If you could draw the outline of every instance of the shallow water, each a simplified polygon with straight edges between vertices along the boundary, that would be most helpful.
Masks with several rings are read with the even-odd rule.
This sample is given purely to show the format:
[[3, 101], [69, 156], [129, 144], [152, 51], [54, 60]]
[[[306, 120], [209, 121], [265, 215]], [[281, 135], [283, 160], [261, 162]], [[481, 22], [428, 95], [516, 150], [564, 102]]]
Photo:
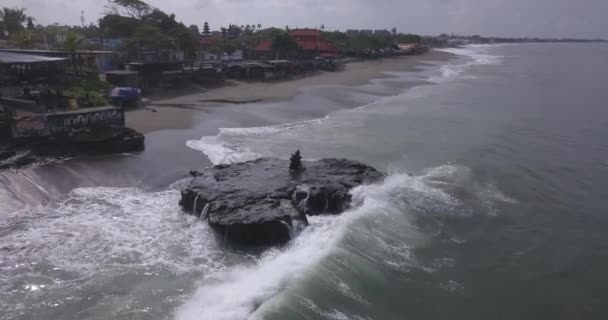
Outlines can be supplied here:
[[[602, 271], [608, 267], [607, 222], [605, 199], [608, 194], [608, 99], [605, 94], [607, 44], [528, 44], [476, 46], [448, 50], [460, 56], [455, 60], [427, 65], [419, 72], [393, 72], [394, 77], [351, 88], [339, 86], [308, 88], [292, 101], [220, 108], [204, 115], [194, 129], [157, 132], [147, 136], [148, 147], [145, 153], [96, 159], [75, 159], [2, 175], [0, 233], [0, 313], [4, 319], [288, 319], [602, 319], [608, 316], [605, 306], [607, 284]], [[201, 151], [214, 163], [226, 163], [266, 156], [288, 157], [296, 149], [301, 149], [305, 158], [346, 157], [364, 161], [390, 173], [386, 182], [352, 190], [357, 206], [341, 216], [317, 217], [288, 246], [258, 255], [225, 250], [206, 225], [182, 213], [177, 204], [180, 182], [187, 170], [208, 165]]]

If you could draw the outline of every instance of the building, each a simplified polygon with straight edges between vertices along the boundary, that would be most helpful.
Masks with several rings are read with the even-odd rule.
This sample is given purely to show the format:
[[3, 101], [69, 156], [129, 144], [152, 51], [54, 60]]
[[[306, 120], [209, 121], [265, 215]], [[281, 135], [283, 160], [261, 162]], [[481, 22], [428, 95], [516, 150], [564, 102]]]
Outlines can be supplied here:
[[368, 36], [370, 37], [374, 35], [374, 31], [372, 30], [361, 30], [360, 33], [360, 35], [364, 36]]
[[24, 82], [37, 82], [41, 80], [50, 81], [55, 81], [64, 75], [69, 68], [69, 59], [61, 57], [52, 57], [14, 52], [0, 51], [0, 96], [6, 95], [3, 89], [16, 85], [18, 86]]
[[0, 52], [39, 56], [46, 57], [67, 59], [67, 65], [74, 71], [79, 71], [74, 73], [81, 73], [92, 72], [103, 73], [103, 72], [116, 69], [117, 65], [117, 53], [113, 51], [87, 50], [79, 50], [75, 52], [50, 50], [40, 50], [14, 49], [0, 49]]
[[[316, 56], [329, 57], [336, 57], [338, 54], [338, 48], [324, 37], [320, 29], [295, 29], [290, 32], [297, 43], [299, 48], [298, 56], [301, 58], [312, 58]], [[255, 56], [259, 59], [272, 59], [274, 58], [272, 50], [272, 42], [268, 40], [259, 42], [255, 49]]]
[[321, 30], [315, 29], [296, 29], [290, 32], [300, 47], [301, 53], [304, 57], [322, 56], [327, 57], [335, 57], [338, 53], [338, 48], [323, 36]]
[[388, 30], [384, 29], [385, 30], [374, 30], [374, 36], [379, 37], [390, 37], [392, 36], [390, 32]]
[[208, 50], [215, 45], [217, 41], [215, 36], [210, 35], [206, 35], [204, 34], [200, 36], [199, 41], [200, 46], [203, 51], [207, 51]]
[[244, 59], [244, 54], [243, 50], [236, 50], [230, 54], [226, 52], [218, 52], [202, 51], [197, 54], [199, 60], [208, 61], [238, 61]]
[[360, 32], [361, 31], [357, 30], [350, 29], [346, 31], [346, 34], [350, 37], [355, 37], [360, 35]]

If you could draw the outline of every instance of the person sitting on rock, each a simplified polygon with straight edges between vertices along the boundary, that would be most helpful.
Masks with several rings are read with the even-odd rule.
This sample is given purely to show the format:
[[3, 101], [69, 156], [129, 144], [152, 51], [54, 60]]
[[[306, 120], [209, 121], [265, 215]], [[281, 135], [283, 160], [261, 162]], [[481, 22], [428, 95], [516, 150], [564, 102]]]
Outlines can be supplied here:
[[301, 160], [302, 158], [298, 149], [296, 152], [296, 153], [293, 154], [290, 159], [290, 165], [289, 170], [292, 171], [298, 172], [302, 170], [303, 168], [303, 166]]

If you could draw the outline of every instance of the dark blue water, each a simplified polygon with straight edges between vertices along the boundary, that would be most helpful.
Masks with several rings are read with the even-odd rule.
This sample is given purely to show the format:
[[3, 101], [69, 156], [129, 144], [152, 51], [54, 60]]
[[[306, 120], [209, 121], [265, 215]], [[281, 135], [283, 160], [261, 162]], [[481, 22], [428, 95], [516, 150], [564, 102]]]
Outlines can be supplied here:
[[[446, 62], [433, 62], [418, 72], [393, 73], [394, 78], [378, 80], [361, 87], [308, 88], [293, 101], [228, 107], [204, 115], [193, 130], [160, 132], [148, 135], [149, 149], [142, 155], [91, 160], [77, 160], [2, 175], [3, 189], [20, 195], [16, 200], [8, 193], [0, 195], [7, 212], [0, 219], [0, 313], [7, 319], [512, 319], [608, 319], [608, 282], [603, 272], [608, 269], [608, 123], [608, 44], [524, 44], [499, 46], [476, 46], [450, 50], [459, 57]], [[391, 173], [384, 183], [355, 189], [353, 195], [359, 206], [341, 216], [310, 218], [311, 225], [286, 247], [255, 256], [223, 251], [206, 225], [182, 213], [177, 204], [179, 193], [171, 184], [180, 177], [179, 168], [195, 166], [202, 151], [215, 163], [232, 162], [264, 156], [286, 157], [298, 147], [306, 158], [346, 157], [364, 161]], [[291, 110], [300, 115], [323, 106], [335, 112], [322, 119], [243, 129], [238, 119], [277, 117], [277, 110]], [[230, 127], [217, 132], [209, 123]], [[27, 183], [29, 192], [17, 192]]]

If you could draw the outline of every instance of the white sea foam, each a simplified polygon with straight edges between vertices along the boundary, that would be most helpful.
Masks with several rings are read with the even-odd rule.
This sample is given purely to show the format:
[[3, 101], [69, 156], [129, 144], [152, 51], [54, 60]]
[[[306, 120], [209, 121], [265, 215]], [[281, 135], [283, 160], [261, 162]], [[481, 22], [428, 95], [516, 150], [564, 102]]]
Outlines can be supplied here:
[[210, 160], [214, 165], [221, 164], [227, 164], [252, 160], [269, 155], [252, 151], [249, 147], [244, 144], [236, 142], [228, 143], [227, 140], [232, 140], [244, 137], [252, 138], [261, 137], [282, 133], [315, 125], [327, 120], [330, 116], [328, 115], [323, 118], [299, 122], [269, 126], [242, 128], [219, 128], [220, 133], [216, 136], [207, 136], [203, 137], [199, 140], [190, 140], [185, 143], [190, 148], [203, 152]]
[[451, 48], [439, 49], [437, 50], [448, 52], [462, 56], [469, 57], [471, 61], [464, 63], [456, 63], [450, 62], [440, 67], [441, 75], [429, 78], [430, 82], [440, 83], [454, 79], [463, 73], [472, 66], [477, 65], [482, 65], [497, 64], [502, 62], [503, 57], [501, 56], [489, 54], [487, 50], [496, 47], [496, 45], [469, 45], [458, 48]]
[[240, 162], [254, 160], [261, 157], [263, 155], [252, 151], [247, 146], [234, 144], [229, 144], [222, 141], [220, 135], [216, 136], [206, 136], [198, 140], [190, 140], [186, 142], [187, 146], [193, 149], [198, 150], [204, 153], [214, 165], [235, 163]]
[[[423, 180], [405, 175], [395, 175], [388, 178], [381, 184], [357, 187], [352, 191], [354, 202], [361, 204], [357, 208], [338, 216], [318, 216], [309, 218], [310, 225], [286, 248], [269, 252], [253, 265], [237, 267], [229, 270], [208, 275], [201, 281], [201, 285], [192, 298], [178, 309], [176, 318], [183, 320], [195, 319], [200, 320], [209, 319], [218, 320], [241, 319], [263, 319], [266, 311], [275, 310], [275, 306], [283, 302], [280, 293], [294, 286], [310, 272], [315, 272], [315, 265], [340, 247], [339, 243], [359, 219], [376, 215], [394, 215], [403, 213], [399, 207], [405, 204], [400, 201], [410, 202], [434, 200], [439, 201], [450, 198], [439, 190], [434, 189], [425, 184]], [[396, 195], [414, 192], [404, 200]], [[378, 229], [367, 229], [368, 233]], [[362, 234], [361, 230], [357, 230], [357, 235]], [[403, 247], [394, 250], [403, 251]]]
[[172, 191], [149, 193], [135, 189], [95, 187], [74, 189], [66, 200], [57, 204], [14, 212], [6, 216], [2, 226], [5, 231], [0, 239], [0, 247], [12, 253], [1, 262], [5, 272], [10, 272], [11, 267], [20, 263], [41, 262], [59, 268], [86, 276], [107, 268], [134, 266], [138, 267], [157, 266], [170, 269], [176, 272], [220, 268], [221, 264], [216, 255], [220, 252], [208, 227], [192, 217], [184, 215], [177, 204], [180, 192]]

